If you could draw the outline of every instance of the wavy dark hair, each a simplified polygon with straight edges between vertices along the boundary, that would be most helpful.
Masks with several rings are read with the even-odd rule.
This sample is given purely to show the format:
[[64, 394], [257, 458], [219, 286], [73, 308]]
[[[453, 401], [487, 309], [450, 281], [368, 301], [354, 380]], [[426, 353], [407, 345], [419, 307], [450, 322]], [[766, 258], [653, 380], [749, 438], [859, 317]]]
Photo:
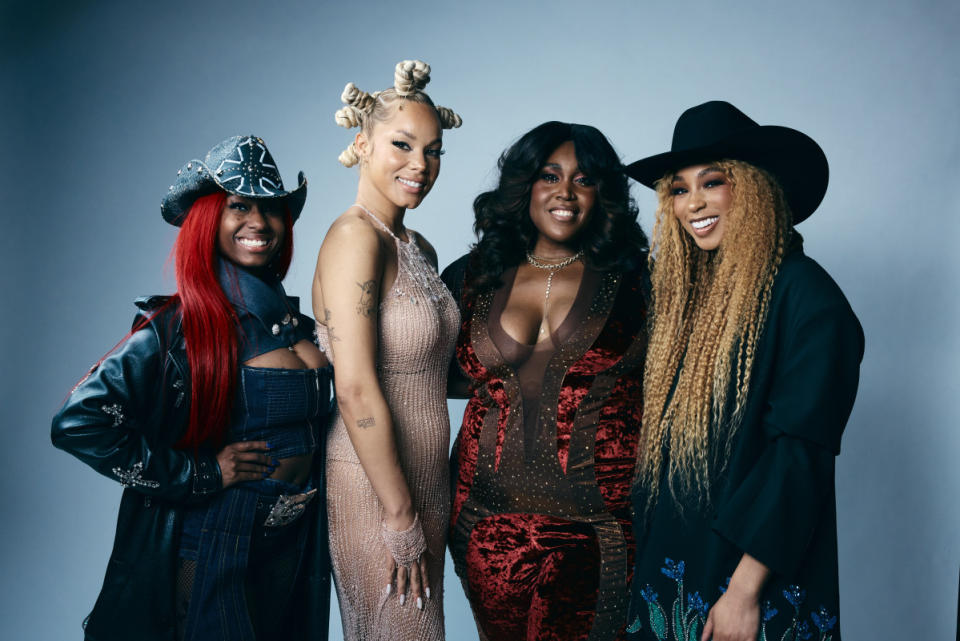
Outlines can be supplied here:
[[474, 201], [476, 243], [470, 251], [470, 280], [464, 284], [469, 292], [478, 293], [502, 286], [501, 274], [506, 270], [521, 263], [536, 241], [538, 233], [529, 215], [532, 188], [548, 158], [560, 145], [568, 141], [573, 142], [579, 167], [596, 185], [597, 196], [590, 220], [579, 236], [586, 264], [601, 271], [630, 269], [641, 265], [646, 259], [648, 240], [636, 221], [638, 210], [629, 193], [629, 186], [618, 155], [604, 135], [593, 126], [550, 121], [536, 127], [522, 136], [501, 155], [498, 162], [500, 177], [495, 189], [480, 194]]

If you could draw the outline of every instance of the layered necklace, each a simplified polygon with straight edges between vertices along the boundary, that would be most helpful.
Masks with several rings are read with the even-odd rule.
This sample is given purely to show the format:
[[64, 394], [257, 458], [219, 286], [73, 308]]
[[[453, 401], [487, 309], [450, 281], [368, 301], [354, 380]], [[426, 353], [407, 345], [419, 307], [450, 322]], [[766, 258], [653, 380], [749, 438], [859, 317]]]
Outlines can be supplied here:
[[[551, 262], [551, 260], [536, 256], [529, 251], [526, 252], [526, 259], [528, 263], [535, 268], [548, 271], [544, 302], [544, 314], [543, 312], [544, 323], [549, 327], [548, 312], [548, 304], [551, 291], [552, 279], [557, 272], [581, 259], [583, 254], [582, 249], [575, 254], [555, 262]], [[540, 332], [542, 334], [546, 332], [546, 327], [541, 327]]]

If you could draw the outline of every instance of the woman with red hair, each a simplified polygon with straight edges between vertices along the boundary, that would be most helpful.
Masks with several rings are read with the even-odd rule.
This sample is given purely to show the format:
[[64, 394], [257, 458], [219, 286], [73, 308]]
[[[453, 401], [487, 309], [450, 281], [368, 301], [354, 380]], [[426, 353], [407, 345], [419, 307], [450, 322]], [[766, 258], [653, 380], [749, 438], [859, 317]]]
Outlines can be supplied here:
[[163, 219], [181, 228], [175, 246], [178, 291], [172, 296], [143, 297], [131, 333], [77, 385], [52, 423], [52, 443], [125, 486], [113, 550], [101, 593], [84, 627], [87, 639], [251, 639], [326, 638], [328, 586], [325, 513], [313, 498], [323, 487], [323, 443], [319, 431], [329, 410], [329, 365], [312, 340], [313, 320], [299, 313], [299, 299], [287, 297], [281, 283], [292, 257], [292, 226], [305, 204], [306, 182], [301, 172], [297, 189], [286, 192], [275, 163], [261, 138], [237, 135], [218, 144], [204, 158], [186, 163], [162, 203]]

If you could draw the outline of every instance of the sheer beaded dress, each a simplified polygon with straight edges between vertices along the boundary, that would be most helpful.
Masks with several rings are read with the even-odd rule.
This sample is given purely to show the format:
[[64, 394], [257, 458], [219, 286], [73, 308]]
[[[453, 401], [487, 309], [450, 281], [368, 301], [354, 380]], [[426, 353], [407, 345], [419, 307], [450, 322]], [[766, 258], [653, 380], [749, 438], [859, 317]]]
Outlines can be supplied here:
[[[392, 416], [401, 465], [425, 534], [428, 552], [430, 599], [424, 599], [422, 611], [411, 598], [402, 607], [398, 598], [387, 596], [389, 554], [381, 538], [382, 507], [357, 457], [339, 411], [333, 417], [327, 445], [327, 503], [330, 532], [330, 551], [345, 640], [444, 640], [443, 599], [443, 573], [447, 524], [450, 506], [448, 457], [449, 447], [449, 420], [446, 402], [446, 375], [459, 325], [459, 313], [454, 300], [417, 245], [414, 231], [408, 230], [409, 242], [402, 241], [371, 214], [370, 219], [394, 238], [398, 253], [397, 277], [379, 307], [377, 367], [380, 384]], [[318, 343], [333, 362], [326, 325], [317, 324]]]

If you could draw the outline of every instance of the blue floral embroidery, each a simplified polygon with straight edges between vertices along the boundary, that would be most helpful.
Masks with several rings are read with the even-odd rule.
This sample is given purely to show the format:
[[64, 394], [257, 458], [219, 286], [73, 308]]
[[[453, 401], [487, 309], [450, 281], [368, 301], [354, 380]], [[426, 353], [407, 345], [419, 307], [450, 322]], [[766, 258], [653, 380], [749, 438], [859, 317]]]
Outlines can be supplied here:
[[835, 615], [831, 616], [829, 612], [825, 607], [821, 605], [818, 611], [811, 614], [811, 618], [821, 634], [832, 631], [836, 623], [837, 618]]
[[816, 612], [811, 613], [811, 619], [819, 631], [819, 641], [830, 641], [833, 637], [832, 632], [837, 622], [837, 615], [832, 615], [822, 604]]
[[[650, 623], [650, 629], [659, 641], [698, 641], [711, 605], [698, 591], [684, 596], [685, 561], [665, 558], [660, 573], [676, 582], [677, 594], [670, 607], [670, 617], [659, 601], [659, 595], [651, 584], [646, 584], [638, 593], [647, 606]], [[793, 615], [778, 641], [807, 641], [813, 638], [815, 630], [810, 621], [819, 633], [815, 641], [832, 641], [838, 617], [821, 605], [818, 610], [809, 613], [809, 620], [800, 614], [807, 597], [806, 590], [797, 585], [790, 585], [781, 592], [783, 597], [790, 607], [787, 612]], [[768, 623], [780, 614], [780, 610], [769, 599], [761, 602], [761, 622], [758, 641], [773, 641], [768, 635]], [[628, 632], [637, 632], [643, 628], [638, 615], [628, 628]], [[730, 581], [729, 576], [718, 589], [721, 595], [727, 591]]]
[[795, 610], [799, 609], [806, 597], [806, 591], [795, 585], [790, 585], [787, 589], [783, 590], [783, 597], [793, 606]]
[[665, 567], [661, 568], [661, 572], [666, 576], [677, 581], [682, 581], [685, 570], [685, 565], [684, 561], [675, 562], [669, 558], [665, 558]]
[[688, 641], [692, 639], [698, 640], [710, 604], [704, 600], [699, 592], [690, 593], [684, 600], [683, 579], [686, 565], [682, 560], [677, 562], [666, 557], [661, 573], [675, 581], [677, 588], [677, 595], [671, 606], [669, 621], [665, 611], [658, 601], [659, 596], [648, 583], [639, 593], [647, 605], [651, 629], [659, 640]]
[[772, 606], [769, 600], [766, 600], [763, 605], [762, 612], [763, 620], [768, 621], [772, 618], [778, 614], [778, 610]]
[[778, 614], [778, 610], [772, 606], [771, 602], [768, 600], [762, 604], [762, 617], [759, 641], [768, 641], [767, 632], [767, 622]]
[[648, 613], [651, 629], [660, 641], [667, 639], [667, 624], [666, 615], [663, 609], [658, 602], [658, 595], [649, 584], [641, 591], [641, 595], [647, 603]]
[[702, 598], [699, 592], [695, 592], [688, 595], [687, 600], [688, 604], [687, 609], [688, 613], [692, 610], [701, 616], [706, 617], [709, 607], [707, 603]]

